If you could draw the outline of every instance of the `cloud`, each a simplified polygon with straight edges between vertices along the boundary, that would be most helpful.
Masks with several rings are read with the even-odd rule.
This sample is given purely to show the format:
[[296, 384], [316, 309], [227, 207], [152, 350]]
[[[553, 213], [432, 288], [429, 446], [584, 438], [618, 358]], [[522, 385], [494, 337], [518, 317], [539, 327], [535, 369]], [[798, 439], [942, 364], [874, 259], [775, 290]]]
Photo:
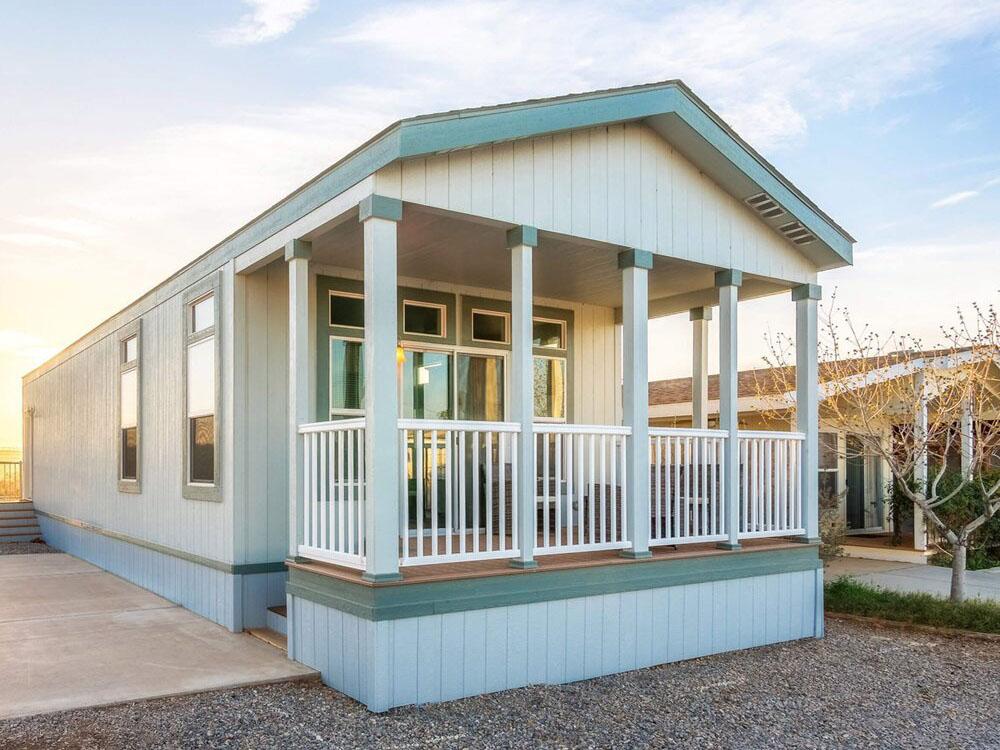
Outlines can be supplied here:
[[936, 209], [956, 205], [976, 197], [980, 195], [980, 191], [976, 190], [966, 190], [953, 193], [942, 198], [931, 204], [931, 208]]
[[34, 366], [46, 360], [57, 352], [56, 348], [49, 345], [37, 336], [18, 330], [0, 329], [0, 354], [28, 360], [29, 366]]
[[241, 17], [235, 26], [216, 33], [216, 42], [223, 45], [250, 45], [273, 40], [289, 33], [302, 18], [315, 9], [317, 4], [316, 0], [244, 0], [245, 4], [250, 6], [252, 10]]
[[943, 64], [949, 46], [1000, 27], [1000, 6], [996, 2], [947, 0], [935, 3], [888, 0], [884, 2], [788, 3], [777, 0], [718, 0], [687, 7], [644, 3], [505, 0], [440, 0], [428, 3], [399, 5], [372, 11], [330, 39], [336, 45], [354, 48], [381, 61], [428, 98], [438, 96], [442, 109], [680, 77], [757, 147], [771, 148], [801, 141], [811, 119], [857, 107], [869, 107], [928, 85], [927, 78]]

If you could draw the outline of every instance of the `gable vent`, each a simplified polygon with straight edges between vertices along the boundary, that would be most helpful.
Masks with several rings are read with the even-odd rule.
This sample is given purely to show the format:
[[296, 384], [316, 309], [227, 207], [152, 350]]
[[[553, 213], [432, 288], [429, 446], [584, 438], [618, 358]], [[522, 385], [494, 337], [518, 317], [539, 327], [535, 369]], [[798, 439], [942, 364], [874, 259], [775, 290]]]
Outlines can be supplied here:
[[783, 225], [779, 227], [779, 231], [787, 238], [796, 244], [801, 245], [807, 244], [816, 240], [816, 236], [807, 229], [798, 221], [794, 221]]
[[765, 193], [761, 193], [745, 199], [745, 203], [760, 215], [765, 218], [772, 219], [784, 215], [786, 212], [772, 197]]

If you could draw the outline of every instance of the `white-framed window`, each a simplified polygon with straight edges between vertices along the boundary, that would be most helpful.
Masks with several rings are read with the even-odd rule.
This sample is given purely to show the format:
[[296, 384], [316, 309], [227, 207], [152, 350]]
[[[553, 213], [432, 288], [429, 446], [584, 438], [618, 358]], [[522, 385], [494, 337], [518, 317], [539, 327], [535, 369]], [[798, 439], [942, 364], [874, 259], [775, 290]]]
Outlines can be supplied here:
[[141, 493], [140, 479], [141, 471], [140, 431], [141, 393], [140, 360], [141, 356], [140, 335], [140, 321], [138, 320], [118, 331], [118, 371], [116, 387], [117, 393], [116, 413], [117, 417], [116, 453], [117, 457], [117, 484], [120, 492]]
[[443, 338], [447, 337], [447, 307], [442, 304], [410, 300], [403, 300], [403, 335], [411, 335]]
[[533, 340], [532, 344], [534, 348], [564, 350], [566, 349], [567, 327], [566, 321], [533, 317], [532, 334]]
[[331, 335], [329, 339], [329, 409], [330, 419], [346, 418], [364, 415], [365, 378], [364, 367], [364, 341], [359, 338], [337, 336]]
[[566, 422], [567, 386], [567, 362], [565, 357], [535, 356], [533, 360], [534, 417], [540, 422]]
[[333, 327], [358, 329], [364, 331], [364, 294], [335, 290], [330, 290], [328, 295], [329, 305], [329, 325]]
[[510, 314], [505, 312], [476, 309], [471, 309], [471, 340], [478, 343], [505, 344], [510, 344]]
[[838, 432], [821, 431], [818, 435], [818, 479], [819, 489], [818, 494], [820, 499], [828, 498], [832, 500], [839, 496], [839, 436]]
[[219, 453], [219, 392], [220, 386], [218, 320], [219, 316], [218, 273], [188, 291], [184, 303], [184, 323], [186, 334], [184, 344], [184, 434], [183, 454], [184, 458], [183, 494], [186, 498], [200, 500], [221, 500]]

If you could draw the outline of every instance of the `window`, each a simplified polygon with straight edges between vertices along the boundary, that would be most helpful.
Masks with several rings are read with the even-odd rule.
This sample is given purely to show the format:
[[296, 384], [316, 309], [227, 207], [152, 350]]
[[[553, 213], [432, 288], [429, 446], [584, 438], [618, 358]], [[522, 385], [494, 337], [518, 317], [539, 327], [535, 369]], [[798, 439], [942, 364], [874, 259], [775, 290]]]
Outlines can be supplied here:
[[446, 306], [430, 303], [408, 301], [403, 302], [403, 333], [412, 335], [442, 337], [446, 336]]
[[217, 432], [219, 360], [218, 340], [217, 275], [211, 278], [211, 285], [200, 285], [186, 301], [184, 312], [187, 332], [184, 355], [184, 409], [185, 425], [184, 448], [184, 496], [190, 499], [207, 500], [220, 500]]
[[504, 360], [503, 356], [471, 354], [459, 352], [457, 356], [456, 386], [458, 411], [457, 418], [461, 420], [484, 421], [502, 421], [504, 417]]
[[477, 342], [496, 343], [509, 343], [510, 316], [506, 313], [477, 310], [473, 310], [471, 314], [472, 324], [472, 340]]
[[538, 348], [566, 350], [566, 323], [563, 321], [534, 318], [533, 323], [533, 347]]
[[330, 291], [329, 296], [329, 326], [364, 329], [364, 295], [335, 291]]
[[820, 432], [818, 436], [819, 448], [818, 462], [819, 480], [819, 500], [822, 507], [836, 507], [839, 501], [839, 459], [838, 432]]
[[404, 418], [427, 419], [452, 419], [452, 353], [437, 351], [425, 351], [406, 349], [404, 353], [402, 368], [402, 396], [401, 411]]
[[331, 337], [330, 342], [329, 400], [330, 404], [330, 418], [359, 415], [364, 407], [364, 346], [363, 341]]
[[549, 421], [564, 421], [566, 417], [566, 360], [561, 358], [534, 357], [534, 414], [537, 419]]
[[139, 485], [140, 471], [139, 433], [140, 417], [140, 365], [139, 320], [119, 332], [119, 362], [117, 388], [118, 393], [117, 406], [117, 478], [119, 492], [138, 493], [142, 490]]

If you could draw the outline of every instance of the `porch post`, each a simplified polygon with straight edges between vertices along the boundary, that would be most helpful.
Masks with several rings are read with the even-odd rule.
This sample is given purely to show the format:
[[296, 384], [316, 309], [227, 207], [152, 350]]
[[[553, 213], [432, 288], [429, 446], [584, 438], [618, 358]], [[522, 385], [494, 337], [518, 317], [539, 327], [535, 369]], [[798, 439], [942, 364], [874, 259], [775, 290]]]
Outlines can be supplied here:
[[693, 329], [692, 374], [692, 426], [697, 429], [706, 429], [708, 425], [708, 370], [709, 322], [712, 318], [712, 308], [707, 306], [691, 309], [689, 315]]
[[289, 274], [288, 298], [289, 302], [288, 356], [289, 484], [289, 544], [288, 555], [292, 558], [298, 556], [299, 546], [303, 539], [303, 529], [300, 521], [303, 517], [304, 499], [303, 492], [304, 444], [298, 433], [298, 426], [310, 421], [309, 405], [312, 388], [312, 375], [309, 363], [310, 340], [309, 333], [309, 263], [311, 256], [311, 243], [301, 240], [291, 240], [285, 247], [285, 257]]
[[796, 429], [805, 435], [802, 447], [800, 482], [802, 525], [806, 532], [801, 541], [814, 542], [819, 540], [818, 455], [818, 302], [821, 298], [821, 287], [814, 284], [804, 284], [791, 289], [796, 308]]
[[367, 484], [365, 517], [366, 531], [364, 578], [371, 581], [400, 580], [399, 565], [399, 451], [397, 369], [396, 356], [397, 340], [397, 223], [402, 217], [402, 201], [372, 194], [359, 203], [359, 219], [364, 226], [364, 363], [366, 383], [365, 392], [365, 459]]
[[725, 529], [728, 539], [717, 546], [725, 549], [739, 549], [740, 502], [739, 491], [738, 414], [737, 370], [738, 318], [738, 290], [742, 283], [742, 271], [732, 269], [716, 272], [715, 283], [719, 293], [720, 369], [719, 382], [719, 428], [728, 433], [724, 443], [723, 477], [722, 481], [725, 504]]
[[[924, 372], [921, 368], [914, 376], [914, 386], [918, 399], [918, 407], [915, 415], [914, 430], [914, 438], [923, 448], [914, 468], [914, 480], [922, 487], [922, 492], [926, 493], [926, 485], [928, 478], [928, 452], [925, 444], [928, 428], [928, 399], [927, 386]], [[922, 551], [927, 549], [927, 539], [926, 528], [923, 510], [914, 503], [913, 514], [914, 549]]]
[[650, 468], [649, 453], [648, 394], [648, 272], [653, 266], [653, 257], [649, 251], [633, 249], [619, 253], [618, 264], [622, 272], [623, 312], [623, 423], [632, 430], [627, 440], [627, 464], [625, 468], [625, 506], [626, 526], [623, 530], [631, 544], [630, 548], [622, 551], [622, 556], [636, 559], [650, 557], [649, 545], [650, 527]]
[[973, 466], [974, 437], [973, 434], [973, 416], [971, 398], [968, 398], [963, 402], [960, 425], [961, 457], [961, 469], [963, 476], [968, 476], [972, 470]]
[[529, 226], [519, 226], [507, 232], [507, 242], [511, 255], [511, 374], [510, 378], [511, 396], [510, 420], [520, 425], [517, 447], [517, 482], [513, 490], [512, 502], [517, 504], [518, 525], [514, 531], [520, 555], [510, 563], [513, 567], [524, 568], [538, 567], [533, 558], [536, 533], [536, 482], [533, 428], [533, 383], [532, 320], [533, 298], [532, 263], [533, 248], [538, 245], [537, 230]]

